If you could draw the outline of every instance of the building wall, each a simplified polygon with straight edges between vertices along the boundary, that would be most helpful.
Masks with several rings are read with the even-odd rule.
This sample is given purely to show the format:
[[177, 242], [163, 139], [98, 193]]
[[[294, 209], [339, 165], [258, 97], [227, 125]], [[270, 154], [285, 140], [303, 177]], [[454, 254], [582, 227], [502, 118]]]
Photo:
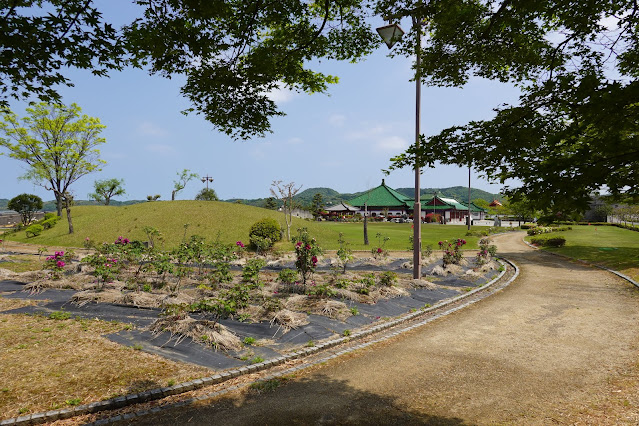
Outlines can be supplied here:
[[[21, 216], [16, 213], [0, 213], [0, 226], [12, 226], [21, 223]], [[34, 220], [39, 220], [44, 218], [44, 212], [36, 212], [34, 215]]]

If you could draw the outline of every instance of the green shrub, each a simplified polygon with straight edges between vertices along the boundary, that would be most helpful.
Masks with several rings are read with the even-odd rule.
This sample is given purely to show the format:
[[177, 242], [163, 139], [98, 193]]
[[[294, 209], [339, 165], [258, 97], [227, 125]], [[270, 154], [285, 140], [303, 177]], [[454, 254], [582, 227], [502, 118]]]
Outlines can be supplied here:
[[287, 268], [280, 271], [278, 277], [281, 283], [290, 285], [294, 284], [297, 278], [297, 273], [295, 270], [289, 269]]
[[389, 287], [394, 285], [397, 282], [398, 278], [396, 273], [391, 271], [385, 271], [380, 274], [379, 279], [380, 285]]
[[249, 233], [249, 239], [254, 249], [259, 247], [254, 243], [260, 240], [253, 238], [256, 237], [270, 240], [270, 246], [281, 239], [281, 228], [278, 222], [272, 218], [264, 218], [254, 223], [251, 227]]
[[306, 293], [309, 295], [324, 298], [332, 297], [337, 295], [337, 292], [327, 283], [322, 283], [324, 284], [314, 285], [310, 286]]
[[33, 224], [26, 228], [26, 230], [25, 230], [27, 238], [32, 237], [38, 236], [43, 232], [44, 228], [42, 225], [37, 224]]
[[60, 217], [56, 215], [58, 214], [51, 212], [47, 212], [49, 213], [45, 213], [44, 218], [44, 220], [48, 220], [54, 218], [56, 219], [56, 221], [60, 219]]
[[342, 278], [335, 280], [334, 286], [341, 289], [345, 289], [348, 288], [351, 283], [351, 281], [347, 279], [340, 279]]
[[545, 247], [560, 247], [564, 246], [566, 241], [565, 237], [557, 235], [558, 236], [540, 236], [531, 238], [530, 241], [532, 244]]
[[273, 245], [273, 241], [268, 238], [264, 238], [257, 235], [252, 235], [250, 238], [250, 246], [255, 249], [258, 254], [262, 253], [266, 253]]
[[545, 240], [545, 244], [543, 245], [550, 247], [561, 247], [565, 245], [566, 241], [565, 237], [561, 236], [553, 236], [555, 237], [550, 237]]
[[42, 221], [41, 224], [42, 225], [44, 229], [50, 229], [54, 227], [57, 223], [58, 222], [58, 218], [56, 215], [54, 218], [50, 218]]

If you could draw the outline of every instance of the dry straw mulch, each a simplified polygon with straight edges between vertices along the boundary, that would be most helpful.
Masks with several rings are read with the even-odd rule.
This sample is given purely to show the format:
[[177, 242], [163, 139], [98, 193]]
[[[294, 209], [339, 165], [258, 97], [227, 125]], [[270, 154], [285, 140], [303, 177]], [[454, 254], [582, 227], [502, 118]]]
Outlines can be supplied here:
[[[179, 382], [212, 374], [211, 370], [202, 367], [170, 361], [159, 356], [132, 349], [110, 341], [101, 335], [121, 331], [126, 325], [96, 320], [55, 320], [36, 315], [0, 315], [0, 418], [4, 419], [30, 413], [68, 407], [75, 403], [88, 403], [134, 392], [138, 392], [166, 385], [169, 380]], [[0, 298], [0, 309], [16, 307], [16, 302]]]
[[174, 344], [176, 345], [186, 338], [191, 338], [195, 341], [217, 349], [228, 350], [238, 350], [242, 348], [241, 340], [224, 326], [216, 322], [207, 320], [197, 320], [187, 315], [183, 317], [177, 316], [167, 316], [161, 317], [152, 324], [149, 329], [154, 335], [158, 335], [166, 331], [170, 332], [172, 337], [176, 338]]

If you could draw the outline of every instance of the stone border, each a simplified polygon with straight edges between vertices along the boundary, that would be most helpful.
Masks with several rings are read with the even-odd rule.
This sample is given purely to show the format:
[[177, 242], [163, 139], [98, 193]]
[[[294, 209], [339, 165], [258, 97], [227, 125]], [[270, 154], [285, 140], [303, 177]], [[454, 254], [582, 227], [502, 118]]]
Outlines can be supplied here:
[[[573, 258], [569, 256], [559, 253], [548, 251], [542, 251], [542, 252], [566, 259], [579, 262], [589, 266], [598, 268], [606, 271], [618, 276], [639, 288], [639, 283], [635, 281], [630, 277], [615, 270], [602, 266], [591, 263], [581, 259]], [[525, 236], [522, 240], [525, 244], [532, 248], [536, 250], [541, 250], [541, 248], [534, 245], [525, 240]]]
[[[0, 426], [40, 424], [103, 411], [118, 409], [127, 406], [159, 399], [227, 381], [232, 378], [254, 373], [294, 360], [314, 354], [325, 349], [365, 338], [403, 324], [469, 297], [494, 286], [506, 273], [505, 269], [490, 282], [473, 290], [430, 307], [405, 314], [395, 319], [352, 334], [320, 343], [312, 347], [306, 347], [285, 355], [235, 369], [227, 370], [215, 375], [177, 384], [173, 386], [158, 388], [142, 392], [68, 408], [36, 413], [0, 421]], [[414, 329], [451, 313], [455, 312], [476, 302], [472, 301], [418, 322], [410, 326], [365, 343], [348, 348], [309, 364], [298, 366], [270, 375], [255, 382], [259, 382], [290, 374], [337, 357], [369, 346]], [[93, 425], [101, 425], [158, 412], [169, 407], [173, 408], [216, 397], [239, 388], [239, 385], [216, 392], [165, 406], [96, 421]], [[496, 258], [502, 267], [501, 259], [514, 268], [515, 274], [503, 286], [508, 287], [518, 276], [521, 270], [512, 262], [503, 258]]]

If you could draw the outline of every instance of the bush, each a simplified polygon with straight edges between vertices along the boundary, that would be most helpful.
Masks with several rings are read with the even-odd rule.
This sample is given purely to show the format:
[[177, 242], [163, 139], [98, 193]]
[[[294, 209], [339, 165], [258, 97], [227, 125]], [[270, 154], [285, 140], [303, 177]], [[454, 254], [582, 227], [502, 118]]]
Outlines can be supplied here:
[[40, 224], [42, 225], [44, 229], [50, 229], [54, 227], [57, 223], [58, 222], [58, 218], [59, 217], [55, 216], [52, 218], [46, 219], [41, 222]]
[[561, 236], [540, 236], [538, 237], [534, 237], [530, 239], [530, 242], [535, 245], [546, 247], [561, 247], [565, 245], [566, 241], [565, 237]]
[[249, 238], [252, 248], [256, 249], [259, 248], [263, 248], [264, 240], [269, 240], [268, 247], [269, 249], [273, 244], [281, 239], [281, 228], [278, 222], [272, 218], [264, 218], [254, 223], [251, 227], [249, 233]]
[[398, 279], [397, 274], [391, 271], [385, 271], [380, 274], [379, 279], [380, 285], [385, 286], [391, 287], [392, 286], [396, 283]]
[[60, 219], [60, 217], [56, 215], [58, 214], [51, 212], [49, 212], [44, 214], [44, 220], [47, 220], [55, 218], [56, 220], [56, 221]]
[[44, 229], [42, 225], [36, 224], [32, 224], [34, 225], [31, 225], [25, 230], [27, 238], [32, 237], [39, 236], [42, 232]]
[[287, 269], [282, 269], [279, 273], [278, 277], [281, 283], [285, 284], [290, 285], [294, 284], [297, 278], [297, 272], [291, 269], [285, 268]]
[[566, 241], [565, 237], [561, 236], [553, 236], [555, 237], [550, 237], [545, 240], [544, 246], [551, 247], [561, 247], [565, 245]]

